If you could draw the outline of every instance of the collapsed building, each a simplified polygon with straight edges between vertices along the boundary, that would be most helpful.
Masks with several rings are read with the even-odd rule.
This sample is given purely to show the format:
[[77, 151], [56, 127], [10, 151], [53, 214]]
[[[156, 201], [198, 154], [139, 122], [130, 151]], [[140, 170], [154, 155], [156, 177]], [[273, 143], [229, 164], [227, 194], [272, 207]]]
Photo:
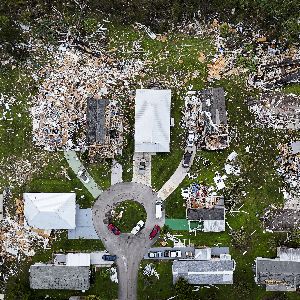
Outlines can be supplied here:
[[296, 130], [300, 128], [300, 101], [299, 96], [292, 94], [287, 94], [280, 92], [271, 92], [269, 93], [263, 93], [258, 101], [249, 101], [249, 106], [250, 110], [255, 114], [257, 122], [261, 125], [264, 126], [277, 129], [289, 129]]
[[210, 193], [208, 187], [194, 183], [187, 189], [187, 193], [183, 195], [186, 200], [186, 217], [188, 221], [189, 231], [194, 231], [199, 230], [205, 232], [218, 232], [225, 231], [225, 216], [224, 197], [215, 195], [214, 193]]
[[195, 136], [195, 143], [197, 147], [209, 150], [215, 150], [227, 148], [229, 144], [228, 131], [226, 107], [225, 101], [224, 90], [223, 88], [211, 88], [200, 91], [189, 91], [185, 99], [184, 121], [185, 125], [189, 132], [194, 132]]
[[94, 158], [99, 156], [101, 157], [112, 158], [116, 155], [121, 154], [123, 139], [122, 134], [123, 130], [122, 121], [122, 116], [117, 104], [116, 101], [110, 101], [106, 99], [99, 99], [96, 97], [89, 97], [87, 100], [87, 125], [86, 123], [87, 133], [86, 135], [87, 139], [87, 144], [89, 151], [89, 157]]
[[249, 84], [255, 87], [270, 88], [294, 82], [300, 82], [300, 59], [294, 59], [289, 57], [281, 58], [277, 59], [273, 57], [271, 63], [261, 64], [258, 65], [258, 69], [256, 73], [251, 75], [248, 80]]

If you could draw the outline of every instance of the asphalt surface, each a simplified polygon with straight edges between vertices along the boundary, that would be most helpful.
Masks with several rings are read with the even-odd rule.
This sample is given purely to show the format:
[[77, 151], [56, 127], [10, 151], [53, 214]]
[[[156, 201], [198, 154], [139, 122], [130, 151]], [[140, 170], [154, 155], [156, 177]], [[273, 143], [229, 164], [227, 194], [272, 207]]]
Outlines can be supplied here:
[[[160, 200], [155, 192], [148, 186], [140, 183], [130, 182], [123, 182], [114, 185], [100, 195], [94, 205], [92, 211], [94, 226], [98, 235], [111, 255], [118, 255], [116, 260], [118, 272], [119, 292], [118, 300], [133, 300], [137, 299], [137, 282], [139, 265], [144, 256], [155, 242], [158, 236], [152, 240], [149, 239], [149, 235], [155, 225], [163, 226], [165, 221], [165, 216], [164, 211], [161, 219], [155, 219], [155, 204], [156, 200]], [[118, 237], [106, 228], [108, 224], [107, 213], [117, 204], [126, 200], [133, 200], [143, 205], [147, 213], [147, 217], [144, 228], [136, 235], [128, 233], [122, 233]]]

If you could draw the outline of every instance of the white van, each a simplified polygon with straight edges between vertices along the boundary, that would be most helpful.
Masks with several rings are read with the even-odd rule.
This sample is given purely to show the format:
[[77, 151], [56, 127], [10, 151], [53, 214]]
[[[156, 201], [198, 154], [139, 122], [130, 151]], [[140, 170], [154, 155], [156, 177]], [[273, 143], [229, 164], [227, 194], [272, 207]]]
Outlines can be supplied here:
[[162, 216], [162, 203], [161, 201], [157, 201], [155, 207], [155, 215], [157, 219], [160, 219]]

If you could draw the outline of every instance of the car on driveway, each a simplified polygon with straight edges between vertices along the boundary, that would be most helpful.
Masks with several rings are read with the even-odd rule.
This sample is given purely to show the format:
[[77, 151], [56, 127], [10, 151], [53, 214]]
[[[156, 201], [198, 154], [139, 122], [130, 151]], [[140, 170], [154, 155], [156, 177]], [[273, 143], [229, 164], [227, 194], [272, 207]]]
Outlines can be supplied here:
[[162, 258], [163, 257], [163, 253], [161, 251], [158, 251], [154, 252], [149, 252], [148, 255], [149, 258]]
[[193, 147], [195, 139], [195, 133], [193, 131], [189, 131], [187, 141], [187, 147]]
[[160, 226], [156, 225], [155, 225], [151, 232], [149, 236], [149, 239], [152, 240], [160, 231]]
[[102, 256], [102, 259], [108, 261], [115, 261], [117, 257], [116, 255], [108, 255], [106, 254]]
[[183, 160], [182, 164], [183, 168], [187, 168], [190, 167], [191, 164], [193, 151], [187, 151], [184, 153]]
[[140, 220], [135, 227], [131, 230], [131, 234], [132, 234], [136, 235], [144, 226], [145, 222], [144, 224], [144, 221]]
[[116, 226], [111, 223], [108, 225], [108, 229], [114, 233], [116, 235], [120, 235], [121, 233], [121, 232]]
[[79, 170], [77, 174], [80, 179], [85, 183], [87, 183], [91, 180], [87, 177], [86, 173], [86, 170], [84, 169], [80, 170]]

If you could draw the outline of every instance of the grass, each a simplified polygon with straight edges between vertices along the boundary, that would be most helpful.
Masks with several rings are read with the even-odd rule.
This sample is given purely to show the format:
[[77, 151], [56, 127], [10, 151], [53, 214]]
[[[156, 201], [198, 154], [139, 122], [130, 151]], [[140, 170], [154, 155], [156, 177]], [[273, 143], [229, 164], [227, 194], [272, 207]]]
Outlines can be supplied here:
[[[242, 173], [239, 177], [229, 176], [226, 182], [227, 188], [224, 192], [228, 209], [235, 202], [237, 207], [243, 206], [240, 213], [226, 214], [227, 222], [234, 232], [240, 233], [242, 244], [237, 237], [232, 237], [229, 226], [223, 233], [197, 233], [196, 236], [187, 232], [171, 232], [179, 235], [196, 246], [211, 246], [215, 245], [230, 246], [231, 255], [237, 262], [233, 285], [199, 289], [198, 299], [297, 299], [297, 293], [268, 293], [254, 283], [252, 267], [255, 257], [274, 257], [276, 247], [284, 243], [286, 235], [265, 233], [259, 218], [270, 204], [283, 205], [283, 199], [279, 190], [284, 183], [276, 173], [274, 165], [275, 159], [278, 154], [276, 148], [279, 142], [287, 142], [294, 138], [299, 138], [299, 132], [275, 131], [256, 127], [254, 120], [245, 103], [247, 98], [256, 95], [257, 91], [249, 91], [245, 85], [245, 78], [232, 77], [212, 83], [207, 82], [207, 66], [214, 53], [214, 47], [210, 39], [205, 37], [198, 38], [170, 33], [166, 42], [152, 40], [144, 34], [135, 30], [131, 27], [119, 27], [109, 24], [109, 47], [117, 58], [140, 58], [148, 61], [148, 69], [131, 88], [133, 90], [141, 85], [147, 86], [152, 79], [166, 87], [172, 89], [172, 103], [171, 114], [175, 121], [175, 125], [171, 130], [171, 152], [152, 156], [152, 184], [156, 190], [160, 189], [177, 167], [182, 157], [185, 133], [180, 124], [184, 95], [189, 85], [196, 89], [215, 86], [223, 86], [226, 92], [226, 100], [231, 137], [230, 147], [223, 151], [199, 151], [191, 171], [198, 176], [193, 180], [186, 178], [176, 191], [166, 201], [166, 213], [168, 218], [185, 218], [185, 208], [180, 189], [195, 181], [211, 186], [216, 171], [224, 173], [224, 164], [227, 157], [233, 150], [237, 152]], [[16, 162], [26, 158], [34, 164], [34, 154], [40, 151], [32, 145], [31, 122], [29, 114], [29, 98], [36, 93], [36, 85], [22, 66], [14, 69], [0, 69], [0, 92], [16, 97], [17, 102], [7, 116], [13, 120], [1, 120], [0, 133], [0, 159]], [[23, 192], [76, 192], [78, 203], [83, 207], [90, 207], [94, 200], [75, 175], [68, 167], [61, 153], [45, 153], [46, 164], [39, 165], [37, 173], [31, 174], [25, 184], [13, 189], [14, 197], [20, 197]], [[52, 245], [50, 250], [40, 251], [31, 259], [27, 259], [20, 267], [19, 277], [12, 277], [8, 285], [11, 299], [44, 299], [46, 295], [50, 295], [51, 299], [65, 299], [78, 292], [42, 291], [29, 290], [28, 269], [30, 264], [39, 261], [47, 262], [54, 251], [88, 251], [105, 249], [101, 241], [79, 240], [68, 240], [64, 231]], [[170, 262], [152, 262], [160, 275], [160, 279], [145, 277], [140, 269], [138, 289], [139, 299], [166, 299], [174, 295]], [[123, 106], [128, 125], [127, 144], [123, 151], [123, 156], [116, 159], [123, 165], [123, 181], [132, 181], [132, 157], [134, 150], [133, 132], [134, 128], [134, 113], [131, 102], [124, 98]], [[113, 299], [117, 297], [117, 285], [112, 283], [108, 277], [105, 269], [96, 274], [96, 284], [86, 293], [99, 295], [101, 299]], [[85, 164], [88, 170], [100, 186], [105, 189], [110, 186], [110, 161], [91, 165]], [[130, 209], [124, 226], [126, 230], [131, 229], [144, 215], [138, 216], [134, 213], [135, 209]], [[289, 85], [283, 90], [299, 94], [299, 85]], [[140, 43], [142, 52], [136, 53], [131, 49], [135, 40]], [[10, 184], [9, 178], [0, 177], [1, 186]], [[201, 63], [198, 59], [200, 51], [206, 55], [206, 61]], [[295, 234], [295, 244], [299, 246], [299, 235]], [[71, 180], [61, 173], [65, 169]], [[246, 146], [250, 146], [250, 153], [245, 151]], [[175, 83], [174, 73], [180, 81]], [[149, 263], [143, 260], [142, 267]], [[209, 165], [203, 163], [204, 159], [208, 161]]]
[[300, 84], [294, 83], [292, 84], [287, 85], [282, 88], [283, 92], [288, 93], [292, 93], [298, 95], [300, 95]]
[[[167, 299], [172, 296], [173, 287], [172, 276], [172, 263], [168, 261], [156, 261], [150, 260], [152, 261], [143, 260], [140, 266], [138, 277], [138, 299], [153, 299], [158, 300]], [[143, 274], [143, 270], [147, 264], [151, 264], [155, 269], [159, 275], [159, 279], [154, 275], [148, 276]]]
[[145, 210], [143, 206], [137, 202], [130, 200], [126, 200], [119, 204], [118, 204], [114, 210], [114, 216], [112, 219], [112, 223], [119, 228], [121, 232], [130, 232], [135, 225], [141, 220], [146, 221], [147, 216]]

